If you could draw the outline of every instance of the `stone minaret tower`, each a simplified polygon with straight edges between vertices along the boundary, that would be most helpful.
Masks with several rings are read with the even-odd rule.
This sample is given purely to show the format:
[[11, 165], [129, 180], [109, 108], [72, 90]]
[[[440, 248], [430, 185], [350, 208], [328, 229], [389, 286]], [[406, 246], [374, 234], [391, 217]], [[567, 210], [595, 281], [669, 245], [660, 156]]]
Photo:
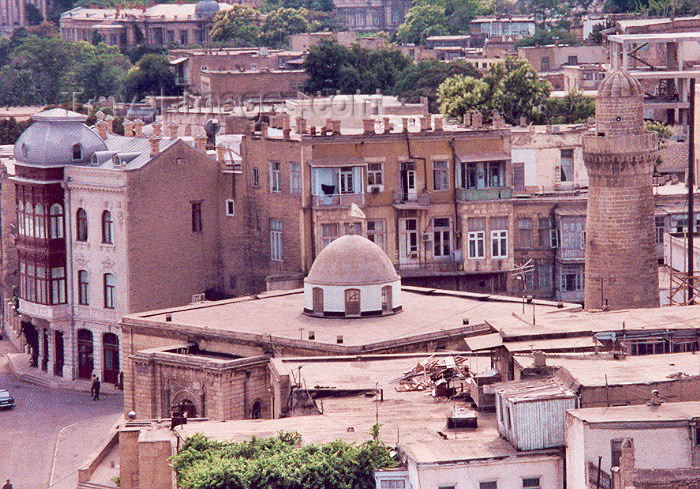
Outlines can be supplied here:
[[589, 177], [589, 190], [587, 214], [585, 259], [585, 308], [592, 310], [608, 309], [647, 308], [659, 306], [659, 289], [656, 252], [652, 176], [657, 141], [655, 133], [645, 131], [643, 117], [643, 91], [638, 81], [624, 71], [616, 70], [609, 73], [600, 84], [596, 101], [595, 119], [596, 123], [595, 134], [586, 134], [583, 139], [583, 156]]

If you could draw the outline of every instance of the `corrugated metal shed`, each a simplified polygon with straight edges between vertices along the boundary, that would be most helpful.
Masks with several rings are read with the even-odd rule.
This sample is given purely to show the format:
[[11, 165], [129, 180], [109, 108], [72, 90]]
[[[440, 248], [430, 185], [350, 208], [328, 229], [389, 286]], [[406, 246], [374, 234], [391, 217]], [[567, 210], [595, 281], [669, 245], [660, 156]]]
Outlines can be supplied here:
[[509, 382], [493, 385], [496, 396], [497, 420], [499, 433], [507, 439], [519, 450], [534, 450], [564, 446], [566, 410], [578, 407], [578, 395], [564, 385], [556, 378], [548, 377], [540, 379]]

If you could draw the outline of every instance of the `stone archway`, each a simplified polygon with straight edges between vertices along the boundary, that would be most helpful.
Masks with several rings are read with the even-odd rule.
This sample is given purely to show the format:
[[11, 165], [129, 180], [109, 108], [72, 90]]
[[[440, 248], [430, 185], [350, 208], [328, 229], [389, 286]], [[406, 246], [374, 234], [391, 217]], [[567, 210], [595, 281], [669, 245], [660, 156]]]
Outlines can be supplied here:
[[201, 412], [201, 408], [195, 394], [187, 390], [181, 390], [174, 394], [171, 399], [170, 411], [172, 412], [178, 410], [186, 412], [188, 418], [196, 418]]

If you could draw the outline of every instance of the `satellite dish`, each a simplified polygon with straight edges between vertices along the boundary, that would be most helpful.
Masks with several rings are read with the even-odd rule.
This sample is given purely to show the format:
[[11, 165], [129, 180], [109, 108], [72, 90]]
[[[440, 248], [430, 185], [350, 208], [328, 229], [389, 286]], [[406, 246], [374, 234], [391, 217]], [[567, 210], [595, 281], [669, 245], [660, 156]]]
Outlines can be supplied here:
[[220, 125], [218, 119], [213, 118], [207, 120], [204, 124], [204, 128], [207, 135], [212, 138], [218, 133], [220, 129]]

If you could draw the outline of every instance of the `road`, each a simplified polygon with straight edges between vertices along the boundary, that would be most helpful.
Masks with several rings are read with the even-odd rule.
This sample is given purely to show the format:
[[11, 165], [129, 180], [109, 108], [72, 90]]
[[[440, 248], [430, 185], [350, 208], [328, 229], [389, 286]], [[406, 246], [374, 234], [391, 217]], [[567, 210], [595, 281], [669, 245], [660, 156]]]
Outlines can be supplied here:
[[36, 489], [47, 488], [53, 472], [53, 489], [75, 488], [77, 481], [77, 469], [82, 463], [103, 441], [111, 427], [123, 411], [123, 400], [121, 396], [102, 396], [100, 401], [92, 401], [88, 393], [47, 388], [18, 381], [7, 368], [6, 353], [13, 351], [8, 340], [0, 340], [0, 388], [9, 389], [16, 401], [16, 407], [12, 410], [0, 411], [0, 481], [11, 479], [14, 489]]

